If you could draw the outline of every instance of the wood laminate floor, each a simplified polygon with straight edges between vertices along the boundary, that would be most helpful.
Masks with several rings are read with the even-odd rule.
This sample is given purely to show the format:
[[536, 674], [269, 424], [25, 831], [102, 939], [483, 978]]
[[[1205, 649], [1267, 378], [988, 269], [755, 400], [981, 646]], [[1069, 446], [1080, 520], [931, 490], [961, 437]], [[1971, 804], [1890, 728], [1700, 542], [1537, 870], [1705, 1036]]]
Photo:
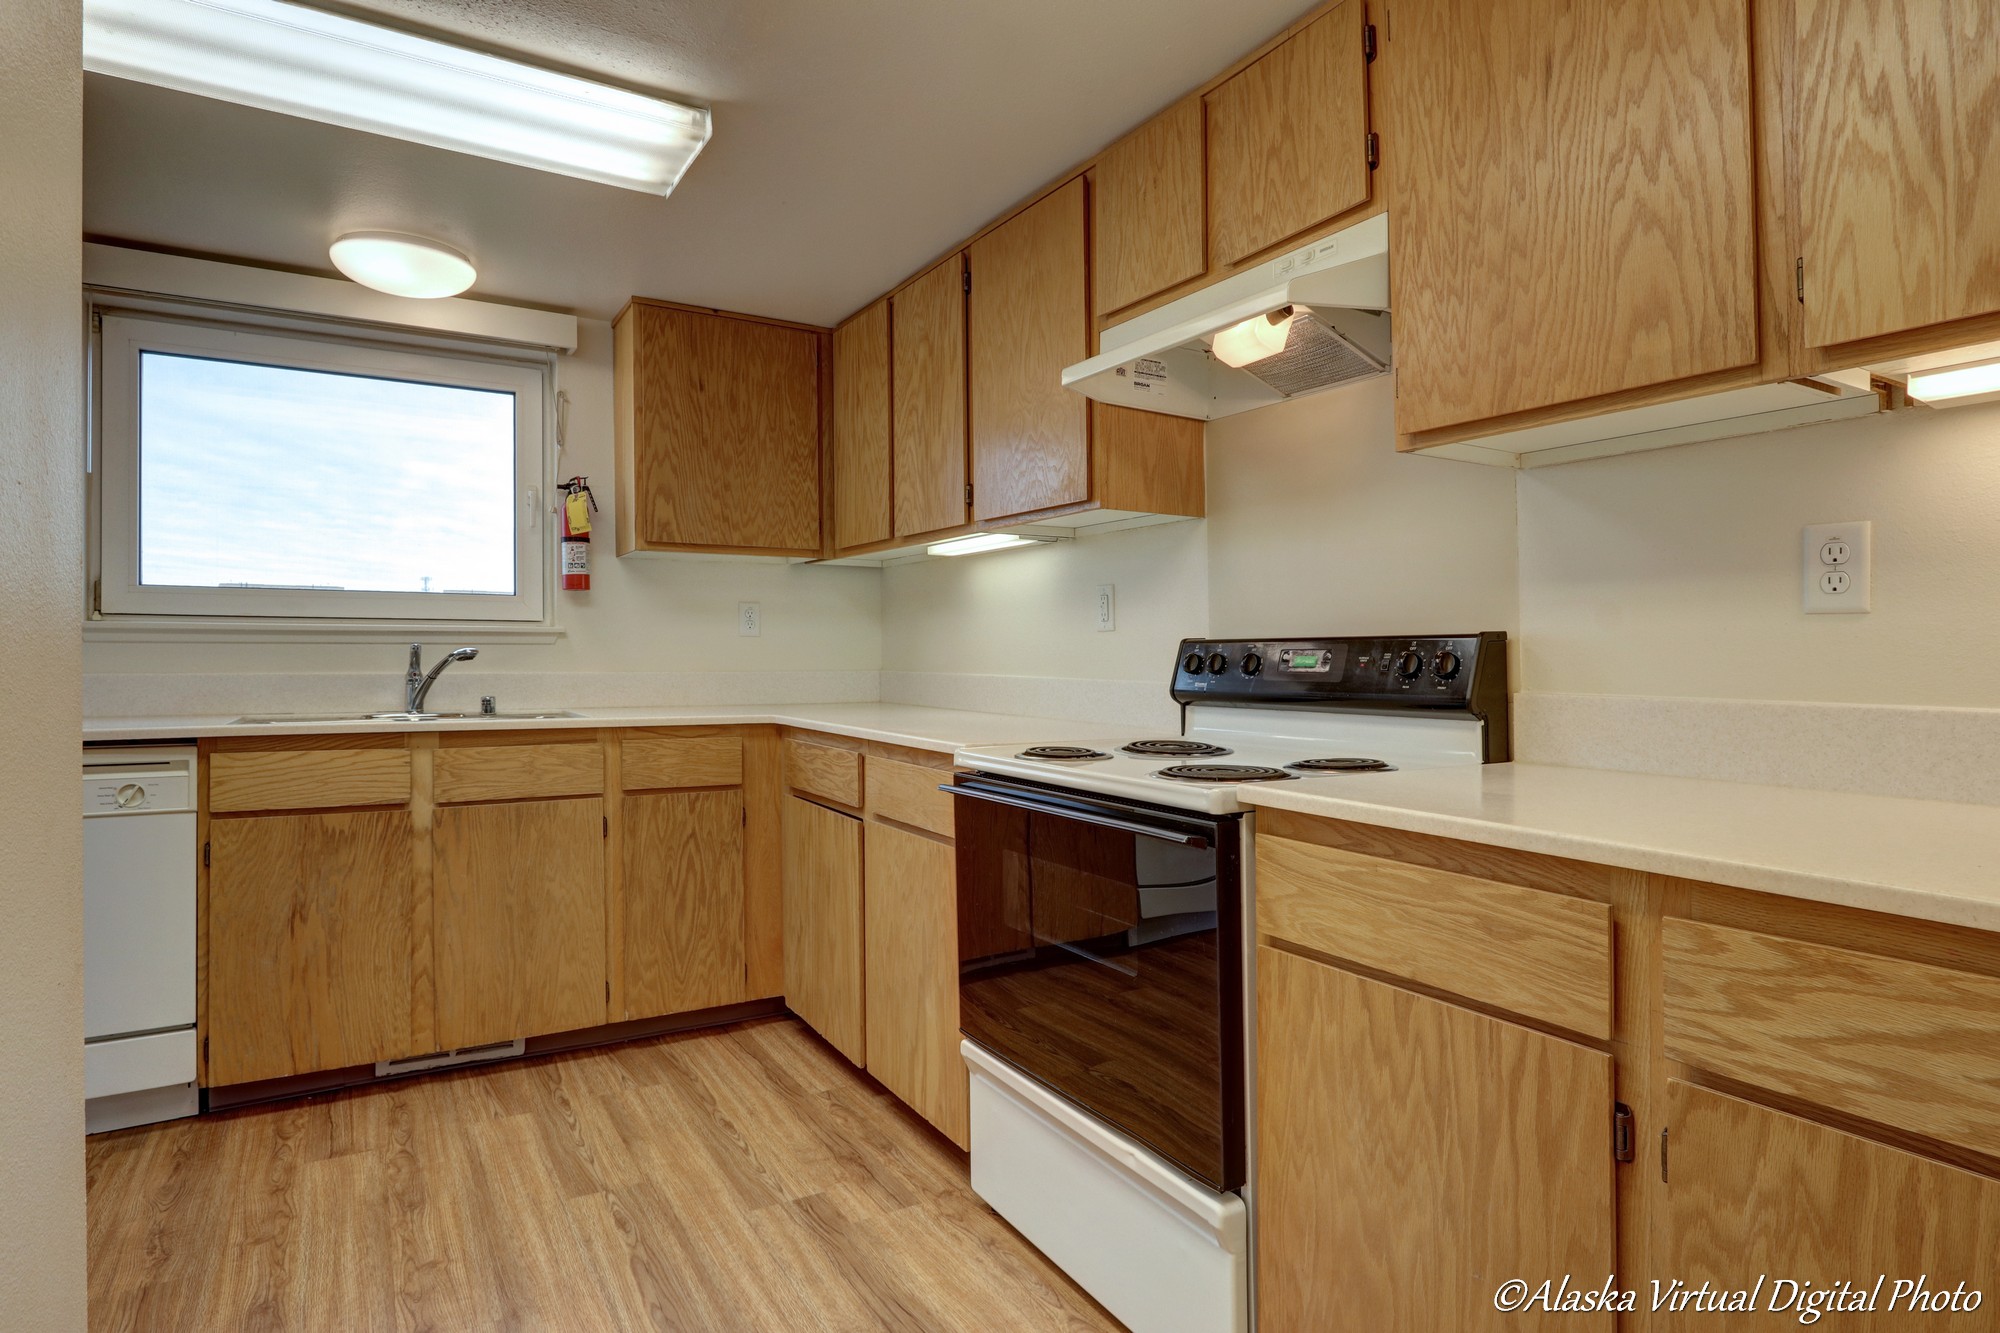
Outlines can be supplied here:
[[881, 1330], [1114, 1330], [1120, 1327], [978, 1200], [957, 1151], [797, 1023], [787, 1017], [460, 1072], [95, 1137], [89, 1141], [90, 1310], [93, 1329], [175, 1330]]

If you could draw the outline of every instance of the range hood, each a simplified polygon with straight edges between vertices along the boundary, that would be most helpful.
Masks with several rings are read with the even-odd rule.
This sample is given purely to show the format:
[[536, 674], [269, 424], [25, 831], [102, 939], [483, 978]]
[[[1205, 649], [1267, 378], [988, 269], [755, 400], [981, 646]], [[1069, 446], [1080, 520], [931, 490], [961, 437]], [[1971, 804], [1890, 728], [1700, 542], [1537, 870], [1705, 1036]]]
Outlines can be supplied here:
[[[1388, 219], [1380, 214], [1103, 331], [1099, 355], [1064, 369], [1062, 384], [1100, 402], [1208, 421], [1386, 374], [1390, 368]], [[1224, 363], [1211, 348], [1218, 334], [1237, 327], [1290, 310], [1281, 350], [1237, 368]]]

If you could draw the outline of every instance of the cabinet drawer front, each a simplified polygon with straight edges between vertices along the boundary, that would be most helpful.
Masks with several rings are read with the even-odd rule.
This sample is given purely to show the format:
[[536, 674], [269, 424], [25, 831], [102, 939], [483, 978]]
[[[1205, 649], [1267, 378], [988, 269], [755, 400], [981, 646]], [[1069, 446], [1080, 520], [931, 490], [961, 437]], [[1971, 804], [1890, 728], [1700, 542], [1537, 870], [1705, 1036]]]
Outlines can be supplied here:
[[1609, 905], [1276, 837], [1257, 839], [1257, 926], [1261, 932], [1384, 972], [1583, 1034], [1606, 1039], [1613, 1033], [1611, 909]]
[[643, 737], [626, 739], [622, 746], [622, 783], [626, 790], [727, 786], [742, 784], [742, 738], [734, 736], [676, 738]]
[[378, 749], [237, 752], [210, 756], [209, 809], [218, 812], [297, 809], [406, 804], [411, 796], [411, 760], [407, 749]]
[[870, 814], [918, 827], [945, 837], [954, 836], [952, 798], [938, 788], [951, 780], [949, 771], [892, 760], [877, 758], [870, 760], [867, 771], [867, 808]]
[[2000, 978], [1679, 919], [1668, 919], [1663, 934], [1666, 1041], [1671, 1058], [1817, 1104], [1992, 1154], [2000, 1154], [2000, 1037], [1993, 1017], [2000, 1012]]
[[603, 792], [603, 748], [593, 743], [440, 748], [434, 759], [434, 797], [440, 803], [593, 795]]
[[794, 789], [851, 807], [859, 807], [862, 797], [862, 759], [858, 752], [832, 746], [789, 739], [785, 746], [787, 783]]

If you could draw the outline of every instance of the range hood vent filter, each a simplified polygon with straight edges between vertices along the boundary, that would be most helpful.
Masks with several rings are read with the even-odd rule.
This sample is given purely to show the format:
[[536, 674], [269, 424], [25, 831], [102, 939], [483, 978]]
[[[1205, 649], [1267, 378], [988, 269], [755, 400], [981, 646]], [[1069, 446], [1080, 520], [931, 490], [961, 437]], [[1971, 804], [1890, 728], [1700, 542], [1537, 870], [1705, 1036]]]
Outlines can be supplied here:
[[1295, 308], [1286, 347], [1276, 355], [1245, 365], [1242, 369], [1287, 398], [1386, 374], [1388, 366], [1355, 343], [1346, 338], [1306, 308]]

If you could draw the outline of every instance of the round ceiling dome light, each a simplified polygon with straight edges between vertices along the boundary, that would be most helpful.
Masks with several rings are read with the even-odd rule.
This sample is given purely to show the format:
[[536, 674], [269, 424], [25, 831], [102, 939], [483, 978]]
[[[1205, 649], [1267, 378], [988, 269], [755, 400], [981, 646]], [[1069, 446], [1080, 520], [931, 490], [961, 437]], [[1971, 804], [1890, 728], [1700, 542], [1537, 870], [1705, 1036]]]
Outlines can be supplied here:
[[330, 248], [330, 259], [343, 275], [364, 286], [396, 296], [431, 299], [454, 296], [468, 289], [476, 279], [475, 267], [465, 255], [443, 244], [420, 237], [388, 232], [353, 232], [335, 239]]

